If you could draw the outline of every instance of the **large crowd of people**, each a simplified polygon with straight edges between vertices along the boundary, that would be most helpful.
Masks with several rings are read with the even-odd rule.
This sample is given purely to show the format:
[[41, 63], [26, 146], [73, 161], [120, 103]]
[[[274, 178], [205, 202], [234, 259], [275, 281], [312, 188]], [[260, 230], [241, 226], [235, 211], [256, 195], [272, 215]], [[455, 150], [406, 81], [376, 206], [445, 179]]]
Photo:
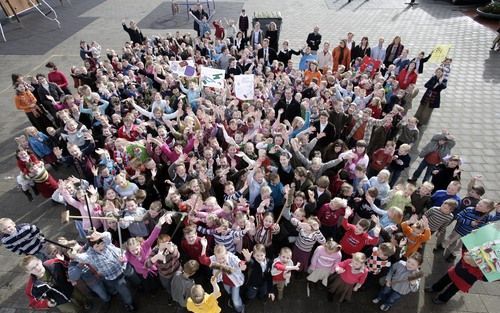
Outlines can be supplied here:
[[[30, 202], [38, 195], [60, 204], [62, 221], [75, 223], [78, 238], [45, 238], [36, 224], [17, 224], [7, 217], [0, 219], [1, 242], [4, 247], [23, 256], [20, 263], [29, 275], [26, 291], [32, 309], [58, 308], [61, 312], [79, 312], [89, 308], [91, 298], [98, 298], [106, 308], [117, 293], [128, 312], [136, 310], [136, 292], [165, 292], [180, 312], [221, 312], [220, 296], [223, 287], [232, 310], [243, 313], [249, 301], [280, 301], [287, 296], [286, 287], [296, 279], [324, 285], [329, 292], [324, 301], [349, 301], [365, 288], [381, 288], [373, 305], [385, 312], [411, 292], [418, 291], [422, 275], [422, 248], [433, 235], [439, 239], [434, 252], [450, 262], [449, 272], [425, 291], [435, 293], [434, 304], [444, 304], [459, 291], [467, 292], [475, 282], [485, 278], [463, 247], [460, 238], [500, 217], [500, 206], [484, 197], [485, 187], [478, 176], [466, 183], [466, 196], [460, 197], [461, 181], [460, 156], [452, 154], [456, 138], [445, 128], [420, 149], [421, 163], [407, 182], [400, 175], [410, 167], [410, 151], [418, 143], [421, 125], [427, 124], [450, 77], [451, 59], [446, 58], [430, 78], [423, 75], [430, 54], [405, 48], [403, 39], [396, 35], [387, 47], [382, 36], [372, 45], [367, 38], [350, 33], [335, 46], [324, 38], [317, 26], [306, 36], [303, 47], [292, 49], [287, 40], [280, 41], [277, 25], [252, 24], [244, 10], [238, 18], [213, 21], [199, 4], [191, 9], [196, 35], [176, 33], [163, 36], [145, 36], [133, 21], [121, 25], [130, 37], [121, 51], [103, 50], [98, 42], [80, 41], [81, 65], [72, 66], [69, 78], [50, 61], [47, 72], [28, 77], [13, 73], [16, 108], [25, 112], [31, 124], [17, 139], [18, 185]], [[254, 74], [254, 99], [246, 102], [236, 98], [233, 87], [236, 75]], [[226, 70], [224, 89], [204, 86], [198, 77], [203, 66]], [[179, 75], [170, 69], [175, 61], [194, 65], [194, 75]], [[415, 117], [408, 113], [419, 92], [416, 79], [427, 80]], [[70, 167], [73, 174], [58, 180], [66, 171], [63, 167]], [[446, 228], [454, 222], [454, 230], [446, 238]], [[300, 59], [297, 67], [293, 55]]]

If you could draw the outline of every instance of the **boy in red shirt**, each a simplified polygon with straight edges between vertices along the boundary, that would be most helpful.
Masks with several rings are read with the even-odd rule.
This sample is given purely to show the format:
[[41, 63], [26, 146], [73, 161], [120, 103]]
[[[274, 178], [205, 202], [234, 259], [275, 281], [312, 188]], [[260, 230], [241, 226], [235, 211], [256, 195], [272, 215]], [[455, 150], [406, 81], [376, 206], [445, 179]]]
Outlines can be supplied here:
[[271, 272], [273, 283], [276, 287], [278, 292], [277, 300], [282, 300], [283, 296], [284, 287], [290, 282], [291, 275], [291, 271], [296, 270], [297, 272], [300, 268], [300, 262], [294, 265], [292, 261], [292, 253], [291, 249], [287, 247], [283, 247], [280, 252], [280, 255], [274, 260], [272, 265]]
[[387, 142], [384, 148], [377, 149], [372, 155], [370, 159], [370, 164], [368, 168], [368, 177], [376, 176], [380, 171], [388, 166], [392, 162], [395, 150], [395, 143], [392, 141], [387, 141]]
[[348, 218], [352, 215], [353, 211], [350, 207], [347, 207], [345, 211], [344, 218], [342, 222], [342, 226], [346, 231], [340, 242], [341, 247], [342, 245], [343, 259], [350, 258], [354, 253], [362, 251], [363, 248], [368, 245], [376, 245], [380, 239], [378, 237], [381, 229], [379, 222], [378, 217], [374, 215], [372, 216], [372, 220], [376, 225], [374, 228], [374, 237], [371, 237], [368, 233], [369, 228], [371, 223], [366, 219], [362, 219], [355, 225], [349, 223]]

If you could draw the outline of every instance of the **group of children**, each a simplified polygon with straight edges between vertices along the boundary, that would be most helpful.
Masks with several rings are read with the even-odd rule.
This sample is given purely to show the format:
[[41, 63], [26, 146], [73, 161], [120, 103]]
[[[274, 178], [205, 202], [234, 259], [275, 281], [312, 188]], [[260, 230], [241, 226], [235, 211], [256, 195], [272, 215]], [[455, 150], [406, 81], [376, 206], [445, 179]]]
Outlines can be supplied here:
[[[74, 94], [54, 93], [47, 98], [45, 93], [65, 86], [41, 79], [28, 82], [15, 74], [16, 103], [33, 123], [17, 141], [18, 184], [31, 202], [32, 190], [65, 206], [61, 215], [63, 222], [73, 221], [79, 236], [76, 241], [59, 238], [49, 243], [34, 224], [17, 224], [9, 218], [0, 219], [1, 242], [8, 250], [25, 255], [20, 265], [31, 275], [26, 290], [32, 308], [57, 308], [63, 312], [75, 312], [88, 308], [89, 297], [96, 296], [107, 306], [113, 294], [119, 294], [127, 311], [135, 311], [137, 304], [130, 288], [150, 294], [164, 288], [170, 302], [182, 311], [220, 313], [221, 287], [229, 297], [229, 305], [236, 313], [244, 312], [247, 302], [259, 300], [281, 301], [287, 295], [286, 286], [306, 278], [308, 293], [316, 282], [326, 287], [325, 301], [349, 301], [365, 288], [383, 283], [373, 302], [386, 312], [402, 297], [420, 289], [423, 248], [433, 235], [439, 240], [434, 251], [450, 262], [460, 259], [443, 278], [425, 290], [438, 293], [434, 303], [445, 303], [459, 290], [466, 291], [483, 276], [462, 246], [460, 238], [500, 217], [500, 207], [490, 200], [481, 198], [486, 193], [478, 176], [470, 181], [465, 198], [460, 198], [460, 157], [450, 154], [456, 140], [445, 128], [420, 150], [421, 163], [406, 184], [398, 178], [410, 165], [409, 153], [419, 136], [418, 119], [406, 116], [414, 93], [399, 88], [391, 69], [365, 73], [357, 66], [318, 70], [313, 64], [306, 72], [294, 69], [288, 44], [278, 54], [287, 61], [286, 67], [258, 55], [259, 44], [240, 47], [237, 38], [226, 41], [204, 34], [204, 39], [185, 36], [145, 38], [135, 24], [126, 29], [134, 43], [126, 43], [121, 56], [109, 49], [102, 59], [95, 43], [91, 52], [83, 42], [81, 53], [85, 66], [74, 70], [72, 77], [79, 90]], [[213, 64], [213, 56], [229, 61], [226, 89], [218, 90], [179, 79], [171, 61], [193, 61], [194, 67]], [[234, 75], [248, 72], [255, 74], [255, 101], [240, 101], [233, 94]], [[56, 169], [63, 165], [72, 166], [76, 175], [57, 181], [45, 166]], [[400, 40], [394, 50], [399, 58], [403, 49]], [[47, 116], [44, 127], [33, 117]], [[424, 180], [418, 187], [416, 181], [425, 169]], [[446, 237], [446, 229], [454, 222], [454, 230]], [[252, 31], [255, 40], [262, 33]]]

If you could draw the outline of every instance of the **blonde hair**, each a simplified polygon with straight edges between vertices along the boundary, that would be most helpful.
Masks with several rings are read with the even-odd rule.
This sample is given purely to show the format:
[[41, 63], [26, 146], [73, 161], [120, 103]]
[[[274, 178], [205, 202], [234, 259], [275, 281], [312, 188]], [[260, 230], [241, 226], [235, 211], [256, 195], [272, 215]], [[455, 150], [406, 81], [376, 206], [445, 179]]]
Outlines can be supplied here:
[[427, 182], [422, 183], [421, 187], [424, 187], [430, 189], [432, 191], [434, 189], [434, 185], [430, 182], [426, 181]]
[[325, 249], [329, 250], [327, 251], [332, 251], [337, 252], [341, 250], [342, 246], [333, 240], [333, 238], [329, 238], [324, 245]]
[[192, 287], [190, 291], [190, 296], [193, 302], [193, 303], [198, 304], [202, 303], [203, 299], [204, 301], [205, 292], [202, 286], [202, 285], [197, 284], [193, 286]]
[[27, 267], [30, 262], [35, 261], [40, 259], [33, 255], [28, 255], [24, 257], [23, 258], [19, 264], [24, 270], [27, 270]]
[[388, 209], [388, 213], [391, 212], [393, 213], [393, 221], [399, 224], [402, 222], [403, 216], [404, 214], [402, 209], [398, 207], [394, 206]]
[[127, 240], [125, 245], [127, 249], [138, 245], [140, 246], [143, 243], [144, 239], [140, 237], [132, 237]]
[[15, 226], [15, 222], [12, 219], [8, 218], [0, 218], [0, 227], [4, 227], [10, 224], [14, 224]]
[[366, 255], [364, 253], [360, 252], [357, 252], [352, 254], [352, 260], [353, 260], [360, 263], [364, 264], [364, 263], [366, 260]]
[[381, 170], [377, 176], [379, 175], [383, 175], [387, 178], [385, 179], [389, 179], [390, 175], [390, 172], [388, 170], [384, 169], [382, 170]]
[[223, 254], [227, 253], [227, 250], [225, 246], [221, 244], [217, 244], [214, 249], [214, 255], [221, 254]]
[[346, 207], [348, 202], [347, 201], [347, 200], [342, 198], [336, 197], [331, 200], [331, 202], [332, 204], [338, 207]]

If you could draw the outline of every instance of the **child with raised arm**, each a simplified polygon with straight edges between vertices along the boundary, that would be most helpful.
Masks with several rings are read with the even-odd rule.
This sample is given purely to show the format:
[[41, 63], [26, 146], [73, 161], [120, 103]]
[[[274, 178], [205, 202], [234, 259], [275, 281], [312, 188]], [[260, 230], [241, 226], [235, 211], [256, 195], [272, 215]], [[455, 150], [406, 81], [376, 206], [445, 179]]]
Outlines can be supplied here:
[[373, 216], [372, 219], [376, 224], [373, 237], [368, 234], [368, 231], [371, 225], [370, 220], [364, 219], [359, 220], [356, 225], [351, 224], [347, 221], [352, 214], [352, 209], [348, 206], [345, 211], [344, 218], [342, 222], [342, 226], [345, 231], [345, 233], [340, 242], [342, 249], [344, 259], [351, 257], [355, 253], [362, 251], [365, 246], [370, 245], [376, 245], [379, 240], [378, 236], [380, 232], [380, 227], [378, 224], [379, 221], [377, 216]]
[[411, 255], [416, 252], [421, 248], [423, 244], [431, 238], [431, 230], [430, 230], [427, 217], [423, 216], [421, 220], [418, 220], [417, 216], [413, 215], [408, 221], [401, 223], [401, 227], [404, 234], [408, 239], [406, 253], [403, 255], [407, 258]]
[[293, 261], [300, 264], [300, 272], [307, 270], [309, 263], [310, 256], [313, 248], [316, 243], [323, 244], [326, 242], [325, 238], [319, 229], [320, 227], [320, 223], [317, 217], [311, 216], [304, 222], [300, 222], [294, 218], [291, 219], [292, 224], [296, 226], [299, 234], [295, 243], [293, 250]]
[[248, 277], [246, 283], [247, 290], [246, 293], [246, 299], [251, 300], [257, 298], [264, 300], [269, 297], [273, 302], [275, 298], [273, 291], [273, 283], [271, 271], [273, 262], [270, 259], [266, 258], [266, 247], [261, 244], [256, 244], [251, 252], [245, 248], [242, 251], [248, 266]]
[[213, 275], [210, 280], [214, 291], [210, 294], [206, 293], [202, 286], [198, 284], [193, 286], [190, 293], [191, 295], [187, 300], [186, 308], [191, 312], [196, 313], [220, 313], [221, 309], [217, 301], [217, 300], [221, 295], [220, 289], [217, 282], [217, 278]]
[[200, 258], [201, 263], [211, 267], [214, 272], [214, 276], [217, 282], [222, 282], [225, 290], [231, 297], [231, 301], [235, 311], [239, 313], [244, 311], [244, 305], [240, 295], [240, 288], [243, 284], [245, 279], [244, 275], [242, 271], [246, 270], [246, 263], [242, 261], [235, 255], [227, 250], [225, 246], [221, 244], [217, 244], [214, 249], [214, 255], [209, 257], [203, 254]]
[[290, 282], [291, 275], [291, 271], [298, 271], [300, 268], [300, 263], [294, 264], [292, 260], [292, 253], [291, 249], [287, 247], [282, 247], [279, 256], [274, 259], [271, 270], [273, 285], [275, 285], [277, 290], [277, 301], [282, 300], [285, 286]]
[[385, 279], [385, 285], [376, 298], [371, 301], [376, 304], [380, 304], [380, 310], [385, 312], [389, 310], [401, 297], [410, 293], [411, 292], [417, 292], [419, 288], [420, 278], [420, 267], [423, 261], [421, 253], [415, 252], [408, 257], [407, 261], [400, 261], [392, 266], [388, 274]]
[[368, 269], [365, 264], [366, 257], [362, 252], [357, 252], [352, 255], [352, 258], [347, 259], [337, 264], [335, 270], [337, 274], [333, 280], [328, 286], [328, 300], [333, 301], [336, 297], [338, 302], [342, 302], [345, 300], [350, 301], [352, 296], [352, 291], [356, 292], [364, 283], [368, 274]]

